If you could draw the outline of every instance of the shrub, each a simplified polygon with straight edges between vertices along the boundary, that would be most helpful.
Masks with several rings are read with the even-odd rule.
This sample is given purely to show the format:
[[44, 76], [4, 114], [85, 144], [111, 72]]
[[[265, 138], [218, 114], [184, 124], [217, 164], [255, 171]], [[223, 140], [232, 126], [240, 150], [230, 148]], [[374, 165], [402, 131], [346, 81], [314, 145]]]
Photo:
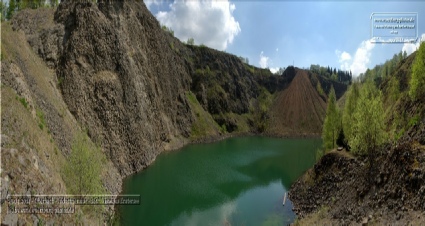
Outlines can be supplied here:
[[189, 38], [187, 41], [187, 44], [190, 45], [194, 45], [194, 39], [193, 38]]
[[174, 36], [174, 31], [170, 28], [166, 27], [168, 26], [162, 25], [162, 27], [161, 28], [165, 31], [169, 33], [173, 36]]
[[353, 133], [352, 127], [353, 129], [354, 114], [353, 114], [356, 108], [357, 103], [359, 96], [359, 84], [357, 83], [353, 83], [350, 87], [347, 92], [347, 97], [342, 116], [342, 121], [343, 129], [345, 137], [345, 140], [349, 140], [347, 139], [354, 134]]
[[425, 44], [421, 42], [421, 44], [415, 58], [412, 69], [412, 74], [410, 82], [410, 88], [409, 93], [410, 97], [414, 100], [421, 96], [425, 94]]
[[40, 110], [37, 109], [36, 114], [39, 120], [39, 123], [38, 124], [40, 129], [43, 130], [46, 124], [44, 116], [44, 113]]
[[317, 81], [316, 89], [320, 95], [324, 96], [325, 94], [319, 81]]
[[360, 91], [360, 95], [353, 113], [353, 117], [351, 131], [349, 135], [349, 144], [352, 149], [354, 154], [362, 155], [371, 154], [377, 147], [385, 142], [386, 138], [384, 119], [384, 112], [382, 104], [382, 95], [381, 91], [377, 90], [373, 83], [369, 82], [364, 85]]
[[104, 159], [100, 149], [90, 142], [88, 136], [84, 133], [77, 133], [72, 144], [72, 149], [66, 165], [64, 169], [64, 180], [71, 194], [77, 194], [81, 195], [86, 194], [99, 194], [104, 192], [101, 180], [101, 169]]
[[333, 87], [332, 85], [330, 92], [328, 100], [328, 104], [326, 113], [326, 117], [324, 122], [322, 134], [322, 137], [324, 144], [325, 149], [331, 149], [335, 147], [336, 142], [339, 132], [341, 123], [339, 110], [337, 109], [336, 102], [336, 97], [335, 92]]
[[17, 97], [16, 97], [18, 101], [19, 99], [19, 103], [20, 101], [22, 105], [26, 108], [28, 108], [28, 103], [24, 97], [21, 98]]

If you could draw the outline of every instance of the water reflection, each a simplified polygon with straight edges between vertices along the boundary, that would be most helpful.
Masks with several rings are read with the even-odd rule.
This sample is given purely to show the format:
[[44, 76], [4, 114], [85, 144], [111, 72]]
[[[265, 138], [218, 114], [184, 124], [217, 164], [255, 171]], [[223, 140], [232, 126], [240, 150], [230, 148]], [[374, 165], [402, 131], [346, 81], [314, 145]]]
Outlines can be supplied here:
[[146, 170], [125, 180], [124, 192], [130, 194], [141, 194], [141, 206], [121, 206], [120, 213], [122, 217], [122, 223], [126, 225], [224, 225], [228, 223], [232, 225], [256, 225], [266, 222], [274, 222], [279, 219], [280, 224], [293, 219], [290, 200], [283, 208], [282, 203], [282, 197], [287, 188], [308, 168], [312, 166], [315, 156], [314, 152], [320, 145], [320, 140], [314, 139], [280, 139], [261, 137], [246, 137], [242, 138], [234, 138], [211, 144], [201, 144], [189, 146], [179, 151], [166, 153], [159, 156], [154, 164]]

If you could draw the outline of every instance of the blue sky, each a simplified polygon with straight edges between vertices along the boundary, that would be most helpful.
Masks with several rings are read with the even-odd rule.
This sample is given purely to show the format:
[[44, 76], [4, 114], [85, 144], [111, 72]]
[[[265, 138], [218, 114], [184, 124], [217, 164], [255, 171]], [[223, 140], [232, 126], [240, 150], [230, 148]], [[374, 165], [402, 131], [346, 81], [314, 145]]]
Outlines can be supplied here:
[[192, 36], [195, 40], [195, 44], [202, 44], [240, 56], [249, 58], [249, 63], [259, 67], [267, 67], [273, 70], [293, 64], [298, 67], [308, 67], [312, 64], [318, 64], [346, 70], [352, 70], [354, 74], [358, 74], [373, 66], [384, 62], [402, 49], [411, 53], [419, 44], [370, 44], [370, 17], [373, 12], [418, 12], [418, 19], [417, 27], [419, 39], [425, 32], [425, 23], [421, 23], [421, 18], [425, 18], [425, 2], [415, 1], [379, 1], [375, 2], [363, 1], [342, 2], [332, 1], [276, 1], [257, 1], [253, 0], [237, 1], [220, 0], [216, 1], [190, 0], [186, 1], [156, 0], [144, 1], [151, 12], [163, 24], [174, 30], [176, 36], [183, 41]]

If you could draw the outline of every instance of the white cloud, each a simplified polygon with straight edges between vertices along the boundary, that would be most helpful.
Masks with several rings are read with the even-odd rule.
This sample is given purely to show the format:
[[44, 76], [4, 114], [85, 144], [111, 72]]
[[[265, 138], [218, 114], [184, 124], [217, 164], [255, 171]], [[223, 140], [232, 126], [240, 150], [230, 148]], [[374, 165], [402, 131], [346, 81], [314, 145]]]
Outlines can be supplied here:
[[229, 221], [236, 212], [237, 208], [237, 204], [234, 202], [229, 202], [218, 206], [204, 210], [198, 210], [190, 211], [189, 213], [185, 211], [178, 216], [177, 219], [173, 220], [172, 224], [179, 225], [195, 226], [200, 225], [205, 225], [205, 219], [208, 219], [210, 225], [222, 225]]
[[[276, 73], [279, 69], [279, 67], [270, 67], [270, 65], [273, 65], [272, 59], [271, 61], [270, 58], [266, 56], [265, 56], [263, 51], [261, 51], [260, 56], [259, 64], [261, 68], [269, 68], [269, 69], [272, 73]], [[276, 51], [278, 50], [277, 48]]]
[[260, 57], [259, 64], [261, 68], [267, 68], [268, 66], [269, 57], [265, 56], [263, 52], [263, 51], [260, 53]]
[[351, 56], [350, 54], [344, 51], [342, 52], [339, 50], [335, 50], [335, 53], [338, 57], [340, 65], [342, 70], [350, 70], [350, 66]]
[[269, 69], [273, 74], [277, 72], [278, 70], [279, 72], [279, 68], [277, 67], [273, 68], [269, 68]]
[[160, 23], [172, 29], [176, 37], [178, 37], [181, 41], [185, 41], [189, 38], [194, 38], [195, 44], [203, 44], [210, 47], [221, 50], [225, 50], [229, 44], [233, 42], [235, 36], [239, 34], [241, 30], [239, 24], [232, 15], [235, 9], [235, 5], [226, 0], [206, 1], [208, 0], [191, 0], [189, 1], [174, 1], [170, 6], [171, 10], [167, 12], [161, 11], [156, 14], [156, 17]]
[[147, 8], [150, 9], [151, 6], [154, 5], [159, 5], [160, 3], [160, 1], [158, 0], [145, 0], [144, 2]]
[[367, 69], [367, 65], [369, 64], [371, 55], [371, 52], [375, 45], [375, 44], [370, 41], [372, 40], [365, 40], [367, 41], [362, 41], [355, 53], [353, 58], [348, 52], [345, 51], [341, 52], [340, 50], [336, 50], [335, 53], [337, 55], [342, 70], [351, 70], [354, 76], [358, 76], [360, 73], [364, 73]]
[[402, 48], [403, 53], [405, 50], [408, 56], [409, 55], [418, 49], [420, 44], [420, 42], [422, 42], [423, 41], [425, 41], [425, 33], [421, 35], [420, 41], [416, 43], [405, 43]]
[[344, 61], [352, 60], [351, 59], [351, 55], [348, 53], [344, 51], [345, 52], [342, 52], [341, 56], [341, 60]]

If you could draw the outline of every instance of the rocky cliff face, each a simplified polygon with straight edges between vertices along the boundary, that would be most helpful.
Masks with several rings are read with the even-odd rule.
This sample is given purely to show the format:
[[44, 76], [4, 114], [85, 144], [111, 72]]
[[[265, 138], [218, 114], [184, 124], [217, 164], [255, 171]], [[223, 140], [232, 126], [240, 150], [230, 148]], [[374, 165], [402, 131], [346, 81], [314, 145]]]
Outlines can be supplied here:
[[[236, 56], [204, 47], [188, 46], [183, 44], [163, 29], [141, 1], [97, 1], [99, 3], [70, 1], [63, 1], [54, 13], [48, 10], [27, 10], [18, 14], [11, 22], [14, 30], [23, 31], [31, 47], [55, 73], [63, 98], [69, 110], [83, 128], [87, 129], [92, 140], [100, 145], [123, 176], [139, 171], [151, 163], [162, 150], [179, 148], [194, 137], [215, 136], [228, 132], [253, 132], [264, 131], [270, 119], [268, 111], [274, 94], [288, 87], [295, 75], [291, 67], [281, 76], [272, 75], [269, 70], [261, 69], [245, 64]], [[293, 135], [308, 134], [307, 129], [297, 133], [296, 128], [277, 130], [272, 135], [287, 135], [287, 131], [292, 131]], [[275, 111], [274, 118], [286, 117], [280, 121], [293, 121], [298, 119]], [[314, 125], [321, 122], [324, 115], [321, 111], [317, 118], [312, 119]], [[69, 149], [69, 145], [65, 141], [61, 148]], [[208, 130], [208, 133], [194, 134], [200, 130]], [[321, 129], [316, 126], [312, 134]], [[315, 99], [304, 104], [314, 104]], [[190, 101], [192, 93], [196, 98]], [[321, 99], [319, 105], [324, 105]]]
[[130, 1], [101, 1], [97, 4], [93, 3], [80, 3], [73, 1], [64, 1], [58, 8], [54, 16], [54, 21], [39, 34], [34, 34], [31, 30], [24, 27], [27, 21], [33, 19], [22, 13], [15, 20], [15, 29], [22, 29], [28, 34], [30, 44], [49, 65], [55, 68], [63, 97], [70, 111], [88, 132], [92, 140], [101, 144], [109, 157], [116, 165], [123, 176], [146, 167], [166, 144], [177, 139], [182, 141], [190, 135], [190, 126], [193, 121], [190, 108], [184, 94], [190, 88], [190, 77], [183, 60], [175, 54], [169, 43], [174, 39], [162, 31], [157, 21], [140, 2]]
[[63, 80], [61, 87], [64, 98], [70, 110], [81, 123], [88, 128], [90, 136], [95, 140], [100, 142], [123, 175], [137, 171], [147, 166], [169, 140], [189, 137], [191, 121], [190, 108], [184, 94], [189, 89], [190, 77], [182, 59], [175, 55], [169, 44], [171, 38], [161, 30], [159, 24], [142, 3], [131, 1], [101, 1], [97, 4], [68, 1], [60, 5], [55, 15], [55, 21], [64, 25], [65, 33], [57, 69], [59, 79]]
[[[217, 126], [207, 126], [212, 136], [226, 133], [227, 129], [219, 131], [219, 126], [228, 126], [228, 131], [251, 132], [249, 123], [250, 117], [240, 118], [231, 117], [227, 114], [241, 115], [250, 113], [250, 107], [262, 91], [259, 81], [268, 80], [260, 77], [275, 78], [268, 70], [260, 69], [244, 64], [235, 56], [204, 47], [186, 46], [171, 35], [161, 29], [159, 24], [143, 3], [135, 1], [101, 1], [97, 3], [69, 1], [63, 1], [54, 14], [47, 10], [26, 10], [17, 15], [11, 22], [14, 30], [23, 31], [31, 47], [56, 73], [58, 83], [64, 100], [69, 110], [83, 128], [87, 129], [92, 140], [102, 146], [105, 152], [123, 176], [139, 171], [151, 163], [162, 150], [178, 148], [187, 143], [194, 133], [193, 124], [201, 120], [196, 104], [200, 104], [207, 113], [213, 115], [215, 121], [209, 123]], [[197, 102], [189, 104], [188, 96], [192, 92], [196, 95]], [[274, 86], [274, 90], [282, 82], [276, 77], [270, 87]], [[60, 147], [69, 150], [69, 143]]]

